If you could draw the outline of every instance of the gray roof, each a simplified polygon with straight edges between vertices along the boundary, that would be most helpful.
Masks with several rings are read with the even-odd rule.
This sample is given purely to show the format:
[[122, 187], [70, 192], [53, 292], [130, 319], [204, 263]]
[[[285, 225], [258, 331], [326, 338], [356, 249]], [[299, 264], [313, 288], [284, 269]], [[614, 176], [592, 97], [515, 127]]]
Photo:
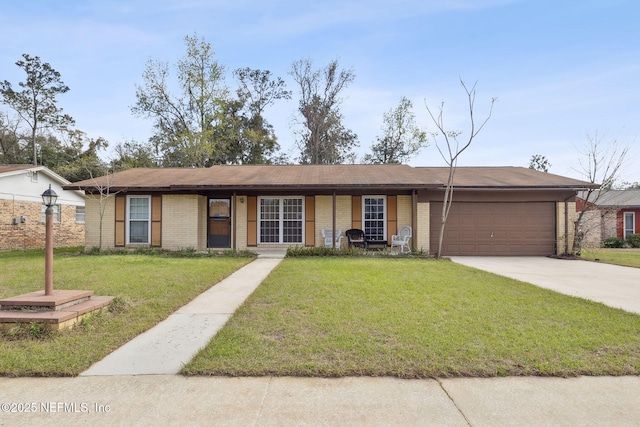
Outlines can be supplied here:
[[[613, 190], [601, 191], [597, 190], [593, 192], [589, 198], [589, 202], [602, 207], [640, 207], [640, 189], [630, 189], [626, 190]], [[584, 200], [586, 197], [586, 192], [579, 192], [577, 196]]]

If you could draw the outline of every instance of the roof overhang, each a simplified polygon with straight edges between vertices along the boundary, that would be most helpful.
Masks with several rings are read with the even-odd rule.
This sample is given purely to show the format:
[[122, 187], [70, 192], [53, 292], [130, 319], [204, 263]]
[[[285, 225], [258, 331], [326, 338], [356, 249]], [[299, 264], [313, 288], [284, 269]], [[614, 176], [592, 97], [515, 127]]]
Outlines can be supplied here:
[[[426, 190], [445, 190], [448, 168], [416, 168], [404, 165], [243, 165], [239, 166], [219, 166], [197, 169], [178, 168], [158, 169], [131, 169], [108, 176], [66, 185], [65, 189], [83, 190], [88, 193], [144, 192], [183, 193], [224, 192], [281, 192], [306, 194], [313, 193], [347, 193], [406, 192]], [[457, 167], [455, 190], [478, 191], [575, 191], [599, 187], [594, 184], [522, 168], [489, 168]]]

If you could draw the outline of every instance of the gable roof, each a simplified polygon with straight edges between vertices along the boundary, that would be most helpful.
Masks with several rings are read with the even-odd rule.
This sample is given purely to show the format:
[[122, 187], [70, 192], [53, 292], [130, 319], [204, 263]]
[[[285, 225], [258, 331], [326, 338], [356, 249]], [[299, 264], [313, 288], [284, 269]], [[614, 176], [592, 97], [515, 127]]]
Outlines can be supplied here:
[[26, 164], [0, 164], [0, 177], [7, 176], [16, 175], [22, 173], [31, 171], [34, 172], [42, 172], [47, 175], [55, 181], [59, 182], [62, 185], [71, 183], [68, 180], [52, 171], [44, 166], [37, 166]]
[[[589, 198], [591, 203], [597, 206], [604, 207], [619, 207], [640, 208], [640, 189], [628, 189], [626, 190], [612, 190], [604, 191], [600, 194], [599, 190], [594, 191]], [[585, 192], [579, 192], [577, 196], [583, 200], [587, 197]], [[596, 202], [592, 202], [593, 199]]]
[[[108, 188], [112, 191], [194, 191], [209, 189], [244, 190], [345, 189], [357, 188], [368, 189], [378, 188], [409, 189], [426, 188], [441, 189], [446, 186], [449, 167], [414, 167], [396, 164], [378, 165], [220, 165], [207, 168], [144, 168], [130, 169], [111, 175], [67, 185], [65, 189], [81, 189], [89, 192], [99, 187]], [[455, 187], [484, 189], [499, 188], [587, 189], [595, 186], [586, 182], [520, 167], [458, 167], [455, 176]]]

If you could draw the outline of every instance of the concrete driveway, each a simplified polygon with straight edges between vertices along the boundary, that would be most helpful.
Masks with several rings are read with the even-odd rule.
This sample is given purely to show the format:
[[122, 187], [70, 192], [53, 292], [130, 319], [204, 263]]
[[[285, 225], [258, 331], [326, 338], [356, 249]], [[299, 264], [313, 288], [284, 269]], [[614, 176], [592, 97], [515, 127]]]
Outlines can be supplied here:
[[454, 262], [533, 284], [565, 294], [603, 303], [609, 306], [640, 314], [640, 269], [636, 268], [618, 266], [581, 260], [567, 260], [542, 257], [463, 257], [455, 256], [450, 258]]

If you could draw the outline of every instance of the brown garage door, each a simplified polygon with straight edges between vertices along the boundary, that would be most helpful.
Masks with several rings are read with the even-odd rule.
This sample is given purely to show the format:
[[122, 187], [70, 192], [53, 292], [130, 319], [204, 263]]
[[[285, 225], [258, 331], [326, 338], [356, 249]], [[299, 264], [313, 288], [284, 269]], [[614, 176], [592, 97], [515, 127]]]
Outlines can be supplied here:
[[[477, 255], [481, 256], [498, 255], [511, 256], [524, 255], [547, 255], [555, 253], [555, 204], [550, 202], [499, 203], [454, 202], [446, 225], [442, 251], [442, 256], [461, 255]], [[440, 228], [439, 228], [442, 204], [431, 202], [430, 241], [432, 254], [437, 251]]]

